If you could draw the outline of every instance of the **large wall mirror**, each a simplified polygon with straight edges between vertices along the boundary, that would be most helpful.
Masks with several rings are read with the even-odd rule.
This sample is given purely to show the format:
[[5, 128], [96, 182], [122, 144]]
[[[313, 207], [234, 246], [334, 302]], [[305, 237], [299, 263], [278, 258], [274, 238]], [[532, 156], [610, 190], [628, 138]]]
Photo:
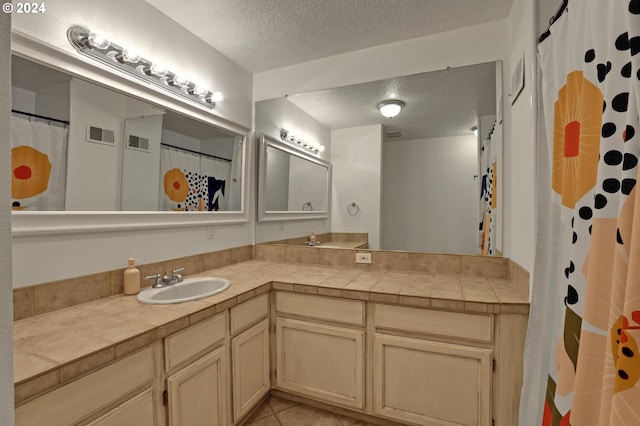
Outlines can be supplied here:
[[318, 218], [328, 218], [330, 206], [331, 164], [264, 134], [260, 138], [259, 165], [258, 218], [260, 222]]
[[[316, 139], [329, 138], [327, 160], [333, 165], [330, 226], [332, 233], [368, 233], [370, 247], [374, 249], [463, 254], [501, 255], [502, 247], [502, 181], [502, 88], [501, 61], [473, 65], [405, 76], [305, 93], [291, 94], [283, 98], [261, 101], [256, 104], [256, 131], [275, 132], [278, 126], [308, 118], [326, 130]], [[400, 114], [392, 118], [382, 117], [377, 107], [383, 100], [396, 99], [405, 102]], [[272, 230], [258, 226], [256, 230], [256, 242], [280, 241]], [[266, 205], [271, 201], [267, 192]], [[286, 235], [290, 240], [298, 235]], [[312, 128], [309, 120], [305, 128]]]
[[247, 221], [244, 209], [244, 181], [247, 133], [237, 128], [225, 128], [151, 102], [143, 98], [131, 96], [41, 62], [14, 54], [12, 58], [12, 204], [14, 219], [14, 233], [78, 231], [84, 229], [98, 229], [103, 224], [108, 228], [120, 228], [164, 226], [168, 223], [192, 225], [221, 221], [236, 222]]

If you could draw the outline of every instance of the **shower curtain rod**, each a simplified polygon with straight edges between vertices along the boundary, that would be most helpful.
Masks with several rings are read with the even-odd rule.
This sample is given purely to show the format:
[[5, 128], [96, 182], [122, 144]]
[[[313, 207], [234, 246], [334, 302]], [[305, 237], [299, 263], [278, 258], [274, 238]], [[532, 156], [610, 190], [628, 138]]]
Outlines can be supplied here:
[[538, 40], [539, 44], [540, 43], [546, 39], [550, 34], [550, 28], [561, 16], [567, 8], [568, 4], [568, 0], [563, 0], [559, 7], [555, 13], [549, 21], [549, 24], [545, 32], [541, 34]]
[[61, 124], [69, 125], [70, 123], [69, 121], [61, 120], [53, 118], [35, 114], [12, 109], [12, 113], [16, 113], [26, 115], [30, 117], [33, 117], [46, 120], [52, 122], [63, 123]]
[[161, 146], [164, 146], [184, 151], [196, 154], [202, 156], [216, 159], [229, 162], [233, 162], [232, 161], [231, 159], [224, 158], [209, 154], [201, 153], [197, 151], [184, 148], [164, 143], [161, 142]]

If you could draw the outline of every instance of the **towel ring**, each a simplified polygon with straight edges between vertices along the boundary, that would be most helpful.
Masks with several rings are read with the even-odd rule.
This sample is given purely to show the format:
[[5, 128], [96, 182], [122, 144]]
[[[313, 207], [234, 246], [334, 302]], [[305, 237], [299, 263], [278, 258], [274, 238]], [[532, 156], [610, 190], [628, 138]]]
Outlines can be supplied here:
[[302, 211], [314, 211], [312, 203], [309, 201], [305, 203], [304, 203], [302, 207]]
[[354, 202], [353, 202], [347, 206], [347, 211], [349, 215], [354, 216], [352, 215], [357, 215], [359, 212], [359, 206]]

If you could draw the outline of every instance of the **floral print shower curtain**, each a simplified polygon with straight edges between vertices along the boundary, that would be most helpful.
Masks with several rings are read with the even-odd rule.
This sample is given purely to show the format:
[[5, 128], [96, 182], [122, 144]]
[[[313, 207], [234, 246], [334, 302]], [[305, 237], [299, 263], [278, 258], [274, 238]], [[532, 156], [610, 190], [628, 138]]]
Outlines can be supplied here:
[[229, 179], [231, 166], [229, 161], [206, 157], [206, 156], [173, 147], [161, 146], [160, 171], [161, 178], [159, 200], [159, 209], [173, 211], [209, 211], [228, 210], [225, 197], [226, 191], [226, 183]]
[[[550, 352], [542, 417], [542, 425], [640, 425], [640, 214], [640, 197], [637, 193], [638, 159], [640, 152], [640, 124], [638, 115], [640, 100], [640, 0], [569, 0], [566, 12], [550, 27], [550, 36], [539, 44], [542, 115], [547, 146], [537, 148], [549, 154], [538, 157], [538, 161], [548, 161], [538, 170], [549, 170], [549, 175], [540, 179], [550, 187], [539, 188], [539, 195], [550, 197], [542, 202], [549, 207], [538, 210], [539, 247], [547, 247], [546, 251], [537, 250], [536, 263], [546, 267], [534, 269], [533, 280], [532, 317], [550, 316], [552, 325], [545, 338], [545, 349]], [[548, 305], [536, 297], [536, 286], [547, 289], [552, 296]]]
[[65, 211], [65, 191], [68, 133], [68, 128], [12, 115], [11, 120], [12, 143], [11, 158], [12, 169], [11, 174], [12, 211]]

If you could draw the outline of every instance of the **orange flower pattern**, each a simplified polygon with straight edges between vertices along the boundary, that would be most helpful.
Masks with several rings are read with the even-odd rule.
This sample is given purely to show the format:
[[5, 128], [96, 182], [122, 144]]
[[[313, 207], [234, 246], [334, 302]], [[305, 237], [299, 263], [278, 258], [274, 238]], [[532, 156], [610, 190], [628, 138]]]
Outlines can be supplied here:
[[164, 191], [168, 198], [178, 203], [183, 203], [189, 194], [189, 184], [186, 177], [182, 171], [177, 168], [173, 168], [165, 173], [163, 183], [164, 181]]
[[600, 150], [600, 131], [602, 120], [602, 107], [604, 97], [600, 89], [587, 80], [583, 75], [583, 71], [574, 71], [567, 75], [567, 82], [558, 93], [558, 98], [554, 106], [554, 129], [552, 186], [553, 190], [562, 196], [562, 204], [567, 207], [574, 208], [577, 201], [596, 185], [597, 169]]
[[12, 170], [11, 178], [12, 188], [12, 198], [17, 199], [29, 198], [42, 193], [47, 190], [51, 172], [51, 163], [47, 155], [29, 146], [20, 146], [12, 148], [11, 152]]

